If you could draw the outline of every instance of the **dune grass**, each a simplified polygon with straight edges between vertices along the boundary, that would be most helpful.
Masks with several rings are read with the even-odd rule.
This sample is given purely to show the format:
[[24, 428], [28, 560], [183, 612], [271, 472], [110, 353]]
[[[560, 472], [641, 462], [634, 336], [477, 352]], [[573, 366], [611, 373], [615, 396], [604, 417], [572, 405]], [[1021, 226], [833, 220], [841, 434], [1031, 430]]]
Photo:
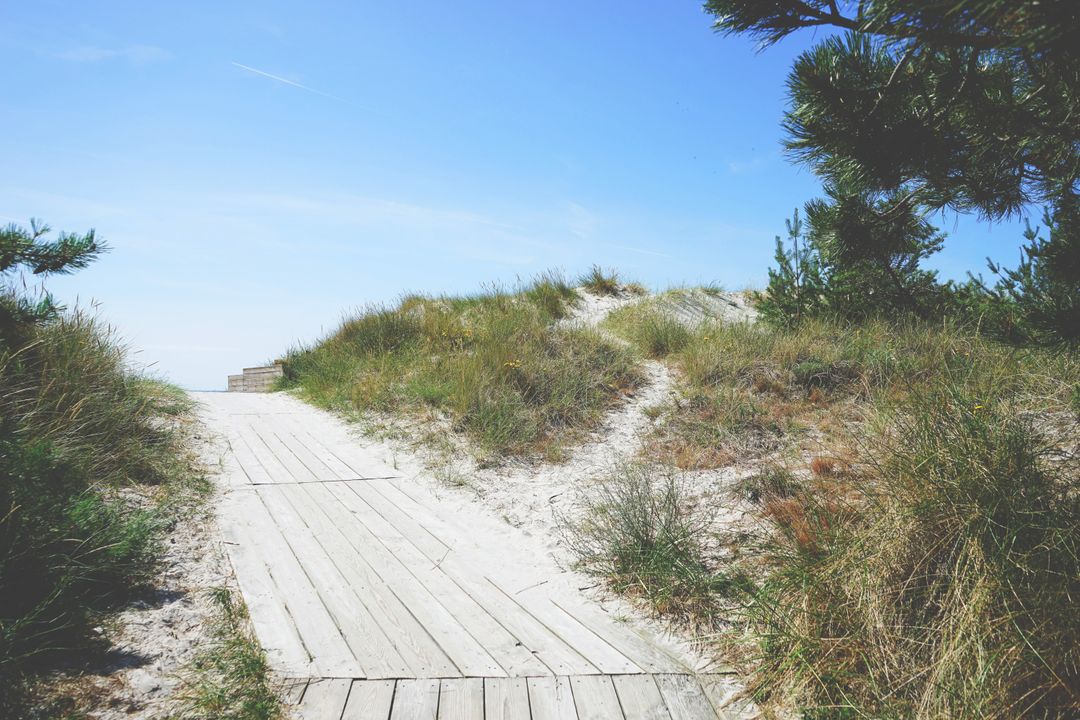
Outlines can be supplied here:
[[416, 414], [432, 409], [443, 413], [473, 442], [480, 456], [491, 458], [547, 452], [587, 431], [614, 400], [641, 382], [633, 355], [589, 329], [559, 325], [576, 301], [575, 291], [561, 278], [550, 273], [513, 292], [497, 290], [466, 297], [406, 297], [397, 307], [372, 309], [346, 320], [338, 330], [313, 346], [292, 351], [284, 359], [283, 388], [297, 388], [305, 398], [320, 406], [342, 411], [368, 411]]
[[621, 280], [618, 272], [613, 269], [605, 270], [598, 265], [593, 265], [590, 270], [579, 278], [578, 283], [582, 288], [596, 295], [603, 296], [618, 296], [622, 290]]
[[[652, 552], [661, 564], [625, 583], [618, 570], [626, 533], [650, 538], [670, 527], [693, 527], [702, 509], [680, 502], [682, 519], [655, 514], [641, 531], [639, 519], [611, 512], [611, 492], [589, 511], [589, 522], [617, 525], [593, 534], [592, 565], [620, 591], [675, 600], [669, 607], [653, 604], [678, 619], [711, 601], [695, 592], [684, 606], [673, 592], [672, 572], [721, 603], [734, 589], [742, 593], [743, 619], [759, 640], [753, 676], [757, 697], [815, 718], [899, 717], [908, 718], [1067, 718], [1080, 714], [1080, 432], [1080, 357], [1067, 351], [1006, 347], [958, 324], [868, 322], [858, 325], [819, 321], [784, 330], [758, 325], [707, 325], [680, 333], [645, 304], [622, 309], [609, 325], [645, 355], [665, 358], [677, 372], [678, 396], [660, 412], [663, 420], [645, 453], [652, 459], [692, 471], [767, 460], [762, 470], [739, 488], [757, 509], [762, 534], [752, 558], [710, 570], [721, 582], [714, 592], [702, 565]], [[730, 577], [754, 577], [755, 583], [731, 585]]]
[[189, 403], [180, 391], [129, 371], [123, 350], [110, 329], [88, 315], [74, 313], [29, 329], [26, 343], [16, 348], [0, 348], [0, 715], [14, 718], [27, 711], [25, 691], [37, 675], [61, 663], [69, 664], [93, 645], [91, 629], [103, 612], [117, 606], [152, 580], [157, 565], [160, 540], [175, 514], [204, 494], [208, 487], [186, 451], [184, 442]]
[[667, 469], [644, 463], [626, 463], [617, 467], [585, 496], [579, 519], [564, 522], [566, 543], [583, 568], [602, 577], [617, 592], [643, 599], [658, 613], [693, 627], [711, 630], [720, 613], [728, 607], [722, 601], [744, 586], [747, 580], [737, 572], [730, 575], [715, 570], [706, 559], [705, 545], [711, 518], [689, 511], [694, 501], [688, 485], [678, 474]]
[[[773, 570], [750, 604], [752, 618], [765, 637], [758, 688], [797, 703], [815, 717], [1006, 718], [1067, 718], [1080, 714], [1080, 477], [1075, 457], [1061, 456], [1063, 437], [1042, 426], [1047, 417], [1029, 409], [1045, 399], [1015, 393], [963, 368], [948, 367], [881, 412], [884, 432], [866, 436], [866, 463], [845, 482], [813, 483], [787, 499], [768, 499], [765, 513], [776, 529], [767, 556]], [[1075, 453], [1075, 416], [1069, 440]]]

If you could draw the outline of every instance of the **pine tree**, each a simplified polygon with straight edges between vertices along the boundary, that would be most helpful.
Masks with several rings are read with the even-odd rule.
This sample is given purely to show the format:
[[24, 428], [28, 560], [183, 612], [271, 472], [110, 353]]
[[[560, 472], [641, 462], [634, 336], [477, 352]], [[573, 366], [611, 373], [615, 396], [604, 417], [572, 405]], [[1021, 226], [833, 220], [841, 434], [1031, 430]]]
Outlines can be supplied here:
[[[838, 263], [862, 253], [890, 275], [875, 244], [894, 241], [897, 236], [863, 230], [908, 226], [915, 234], [908, 242], [920, 243], [921, 219], [944, 209], [972, 213], [990, 221], [1022, 215], [1034, 204], [1051, 208], [1056, 230], [1038, 249], [1043, 282], [1055, 282], [1059, 292], [1074, 292], [1080, 280], [1080, 243], [1075, 240], [1080, 165], [1080, 1], [1057, 0], [707, 0], [705, 8], [714, 15], [719, 32], [751, 35], [767, 46], [803, 29], [836, 31], [798, 58], [788, 79], [790, 105], [784, 119], [787, 151], [822, 177], [833, 197], [815, 206], [818, 230], [835, 246]], [[1038, 320], [1046, 327], [1064, 328], [1071, 318]], [[1075, 298], [1042, 308], [1048, 312], [1075, 306]]]
[[0, 229], [0, 346], [14, 347], [26, 328], [54, 317], [61, 309], [50, 294], [40, 287], [35, 293], [27, 289], [25, 278], [27, 272], [42, 279], [49, 275], [66, 274], [85, 267], [108, 248], [97, 239], [93, 230], [81, 235], [61, 232], [53, 241], [44, 239], [52, 229], [37, 220], [31, 220], [29, 229], [13, 224]]
[[824, 307], [823, 287], [824, 283], [817, 251], [812, 244], [807, 243], [803, 235], [803, 224], [796, 207], [791, 219], [785, 220], [791, 250], [787, 250], [779, 234], [775, 239], [776, 244], [775, 257], [777, 267], [768, 271], [769, 280], [767, 290], [759, 298], [759, 310], [766, 321], [774, 325], [785, 327], [796, 325], [805, 318], [820, 314]]

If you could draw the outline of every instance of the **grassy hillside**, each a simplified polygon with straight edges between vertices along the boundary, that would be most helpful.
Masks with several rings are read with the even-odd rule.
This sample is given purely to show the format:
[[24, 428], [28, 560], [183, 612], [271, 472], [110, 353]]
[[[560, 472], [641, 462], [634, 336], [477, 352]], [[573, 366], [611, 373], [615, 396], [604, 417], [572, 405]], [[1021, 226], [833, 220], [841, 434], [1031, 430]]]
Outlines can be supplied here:
[[0, 347], [0, 716], [17, 717], [37, 674], [88, 655], [96, 641], [90, 629], [101, 620], [101, 614], [137, 592], [154, 577], [162, 533], [187, 503], [207, 489], [183, 444], [190, 406], [183, 392], [127, 370], [123, 350], [107, 327], [78, 312], [26, 329], [25, 342], [16, 348]]
[[443, 413], [471, 440], [482, 456], [552, 452], [592, 427], [606, 407], [641, 381], [633, 355], [590, 329], [560, 324], [576, 301], [576, 293], [561, 277], [546, 275], [512, 293], [498, 290], [465, 297], [406, 297], [397, 307], [370, 310], [345, 321], [337, 331], [311, 347], [291, 351], [284, 360], [284, 386], [298, 388], [304, 397], [321, 406], [346, 411], [389, 411], [415, 416], [432, 411]]
[[[740, 617], [758, 646], [751, 654], [759, 698], [802, 707], [810, 717], [867, 717], [972, 718], [1073, 717], [1080, 712], [1080, 427], [1080, 358], [1074, 352], [1008, 347], [951, 324], [814, 321], [786, 331], [761, 325], [680, 326], [650, 302], [616, 311], [607, 324], [648, 356], [669, 362], [678, 377], [678, 396], [655, 412], [662, 418], [648, 440], [642, 465], [621, 468], [608, 480], [587, 521], [571, 532], [581, 558], [617, 588], [646, 596], [657, 611], [715, 630]], [[759, 529], [754, 536], [712, 537], [696, 480], [701, 472], [732, 467], [758, 470], [734, 490], [749, 500]], [[717, 541], [731, 550], [717, 560]]]

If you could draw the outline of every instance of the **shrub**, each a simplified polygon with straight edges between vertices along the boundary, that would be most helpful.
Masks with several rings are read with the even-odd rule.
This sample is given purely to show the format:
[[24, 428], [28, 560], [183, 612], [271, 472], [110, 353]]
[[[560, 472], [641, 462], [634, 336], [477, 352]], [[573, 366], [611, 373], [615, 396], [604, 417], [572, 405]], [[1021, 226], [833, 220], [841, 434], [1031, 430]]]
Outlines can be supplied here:
[[1019, 412], [1012, 393], [987, 386], [979, 376], [949, 370], [944, 377], [907, 397], [893, 413], [889, 431], [879, 438], [870, 475], [859, 480], [860, 499], [846, 505], [825, 494], [805, 494], [789, 507], [773, 509], [771, 516], [779, 531], [771, 554], [775, 569], [752, 611], [765, 633], [764, 689], [789, 695], [812, 716], [960, 718], [1069, 717], [1080, 711], [1080, 607], [1080, 506], [1075, 492], [1079, 478], [1075, 462], [1057, 461], [1031, 415]]
[[667, 471], [641, 464], [618, 466], [613, 473], [584, 494], [581, 519], [565, 525], [568, 545], [588, 571], [604, 577], [616, 591], [643, 597], [656, 611], [693, 624], [711, 625], [718, 611], [720, 598], [733, 594], [744, 582], [743, 578], [714, 572], [706, 565], [702, 543], [711, 518], [695, 514], [685, 488], [677, 476]]
[[0, 352], [0, 709], [16, 716], [23, 676], [86, 647], [93, 615], [122, 601], [151, 578], [158, 556], [158, 539], [164, 523], [164, 511], [122, 490], [134, 484], [165, 484], [192, 475], [175, 422], [189, 407], [178, 393], [128, 373], [122, 351], [109, 331], [94, 320], [78, 313], [26, 328], [28, 343], [15, 352]]

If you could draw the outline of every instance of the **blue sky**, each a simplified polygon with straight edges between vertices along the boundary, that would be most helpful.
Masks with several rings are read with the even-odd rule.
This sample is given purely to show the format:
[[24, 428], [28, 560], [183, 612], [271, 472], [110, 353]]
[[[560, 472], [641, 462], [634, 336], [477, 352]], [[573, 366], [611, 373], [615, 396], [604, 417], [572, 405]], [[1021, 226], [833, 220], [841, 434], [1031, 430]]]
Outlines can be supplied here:
[[[407, 291], [460, 292], [558, 267], [575, 276], [596, 262], [655, 288], [684, 283], [717, 283], [732, 289], [762, 285], [783, 219], [820, 189], [815, 176], [785, 160], [780, 147], [785, 78], [793, 58], [813, 41], [808, 35], [759, 53], [748, 40], [716, 36], [698, 2], [370, 2], [56, 2], [37, 0], [0, 7], [0, 141], [8, 170], [0, 181], [0, 222], [22, 222], [38, 216], [59, 230], [96, 229], [113, 251], [84, 272], [49, 282], [51, 291], [69, 304], [97, 304], [136, 352], [135, 359], [188, 388], [221, 389], [227, 375], [329, 331], [349, 309], [392, 300]], [[948, 278], [983, 268], [986, 255], [1014, 264], [1021, 238], [1014, 226], [986, 227], [967, 217], [938, 220], [951, 237], [934, 264]]]

